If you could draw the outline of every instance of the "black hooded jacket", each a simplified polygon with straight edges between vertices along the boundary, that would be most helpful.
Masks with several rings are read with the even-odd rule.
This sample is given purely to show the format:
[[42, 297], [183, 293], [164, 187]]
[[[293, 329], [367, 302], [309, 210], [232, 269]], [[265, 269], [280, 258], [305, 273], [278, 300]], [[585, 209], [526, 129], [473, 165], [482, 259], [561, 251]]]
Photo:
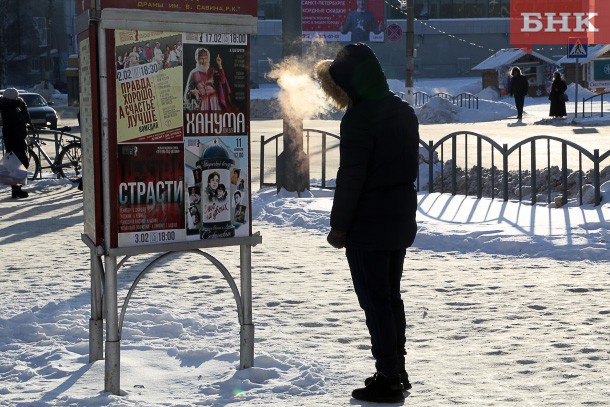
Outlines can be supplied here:
[[417, 197], [414, 185], [418, 171], [419, 142], [418, 121], [411, 106], [389, 91], [384, 73], [373, 51], [366, 44], [349, 44], [341, 50], [329, 68], [330, 77], [350, 96], [351, 102], [341, 122], [340, 129], [340, 165], [337, 176], [337, 183], [330, 220], [331, 227], [347, 232], [346, 247], [373, 250], [395, 250], [407, 248], [413, 243], [416, 233], [416, 219]]

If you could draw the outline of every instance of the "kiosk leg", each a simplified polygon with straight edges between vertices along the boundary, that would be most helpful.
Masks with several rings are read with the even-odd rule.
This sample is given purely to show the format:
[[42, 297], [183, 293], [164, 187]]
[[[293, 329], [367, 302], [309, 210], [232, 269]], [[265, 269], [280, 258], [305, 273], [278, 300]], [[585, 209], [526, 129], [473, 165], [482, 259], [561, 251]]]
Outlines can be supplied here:
[[93, 249], [90, 251], [91, 273], [91, 317], [89, 323], [89, 363], [103, 359], [103, 309], [101, 273], [99, 259]]
[[120, 395], [120, 341], [118, 327], [117, 285], [117, 270], [116, 257], [109, 256], [105, 256], [105, 281], [104, 294], [106, 310], [106, 331], [105, 391], [110, 392], [116, 395]]
[[243, 313], [243, 320], [240, 329], [240, 369], [249, 368], [254, 366], [254, 326], [252, 320], [252, 298], [251, 275], [251, 245], [240, 245], [240, 270], [241, 292], [241, 297]]

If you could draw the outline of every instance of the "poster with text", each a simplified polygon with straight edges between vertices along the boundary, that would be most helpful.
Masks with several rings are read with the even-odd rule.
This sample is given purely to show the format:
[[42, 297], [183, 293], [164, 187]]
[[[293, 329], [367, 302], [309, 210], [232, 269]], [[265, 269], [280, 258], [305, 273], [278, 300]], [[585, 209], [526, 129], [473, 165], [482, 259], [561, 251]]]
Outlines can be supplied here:
[[117, 30], [115, 36], [117, 135], [117, 142], [157, 142], [182, 141], [182, 114], [181, 93], [183, 72], [182, 63], [182, 34], [161, 32]]
[[215, 33], [188, 33], [184, 35], [183, 51], [184, 75], [182, 84], [183, 90], [182, 97], [184, 136], [233, 135], [247, 134], [249, 130], [248, 93], [248, 63], [247, 34]]
[[120, 247], [141, 246], [250, 236], [249, 113], [249, 59], [248, 35], [232, 33], [183, 33], [117, 30], [115, 34], [116, 94], [111, 100], [116, 103], [116, 163], [116, 191], [116, 207], [112, 211], [118, 234], [116, 244]]
[[383, 42], [385, 28], [384, 0], [302, 0], [302, 37], [304, 41], [322, 40], [326, 42], [335, 42], [339, 41], [356, 43], [357, 42]]
[[124, 143], [118, 146], [118, 170], [117, 174], [118, 196], [118, 238], [119, 246], [133, 246], [183, 241], [185, 237], [184, 150], [184, 143]]
[[[186, 1], [182, 0], [159, 0], [153, 1], [131, 0], [100, 0], [100, 8], [115, 8], [141, 10], [163, 11], [172, 12], [205, 13], [237, 14], [257, 16], [257, 1], [251, 0], [190, 0]], [[77, 6], [78, 14], [80, 14], [81, 10], [91, 8], [92, 0], [82, 0], [76, 2]]]
[[185, 194], [187, 201], [185, 210], [187, 239], [190, 240], [248, 236], [250, 211], [249, 204], [249, 186], [247, 136], [222, 136], [190, 137], [185, 139], [185, 169]]

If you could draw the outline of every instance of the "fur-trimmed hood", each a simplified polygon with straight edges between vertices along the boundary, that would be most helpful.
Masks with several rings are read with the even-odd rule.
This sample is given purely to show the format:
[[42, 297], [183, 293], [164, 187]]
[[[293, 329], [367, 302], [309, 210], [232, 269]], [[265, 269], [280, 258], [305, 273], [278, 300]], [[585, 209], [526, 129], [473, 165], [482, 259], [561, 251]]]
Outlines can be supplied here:
[[347, 44], [340, 50], [334, 60], [324, 60], [316, 64], [315, 71], [323, 91], [341, 108], [351, 107], [363, 100], [379, 99], [385, 96], [389, 90], [385, 75], [377, 58], [372, 50], [365, 43]]

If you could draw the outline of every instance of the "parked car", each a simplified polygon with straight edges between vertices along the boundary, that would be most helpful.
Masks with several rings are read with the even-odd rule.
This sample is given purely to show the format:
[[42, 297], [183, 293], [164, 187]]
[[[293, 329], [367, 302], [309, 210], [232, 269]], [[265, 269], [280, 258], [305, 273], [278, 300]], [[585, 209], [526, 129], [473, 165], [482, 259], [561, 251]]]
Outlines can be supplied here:
[[[37, 127], [47, 127], [53, 130], [57, 130], [58, 117], [57, 112], [51, 106], [54, 102], [47, 102], [40, 94], [36, 93], [19, 90], [19, 96], [23, 98], [28, 108], [32, 124]], [[4, 90], [0, 90], [0, 95], [2, 94]], [[1, 116], [0, 118], [0, 125], [2, 125]]]

